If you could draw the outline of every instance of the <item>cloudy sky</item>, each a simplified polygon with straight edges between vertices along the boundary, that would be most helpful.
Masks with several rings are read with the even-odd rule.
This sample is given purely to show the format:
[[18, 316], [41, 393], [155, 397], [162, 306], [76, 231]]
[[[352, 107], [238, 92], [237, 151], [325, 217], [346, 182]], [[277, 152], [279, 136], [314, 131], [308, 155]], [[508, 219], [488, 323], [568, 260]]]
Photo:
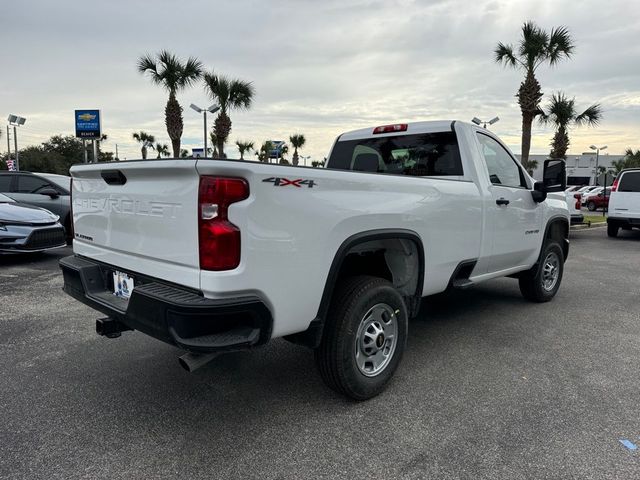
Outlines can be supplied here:
[[[138, 56], [167, 48], [181, 57], [196, 56], [210, 69], [253, 82], [256, 90], [255, 105], [247, 112], [232, 112], [233, 129], [230, 140], [286, 139], [295, 132], [305, 133], [308, 142], [302, 153], [318, 160], [325, 156], [335, 136], [344, 130], [402, 121], [501, 117], [493, 128], [518, 154], [520, 150], [520, 114], [514, 96], [523, 74], [494, 64], [492, 52], [497, 42], [517, 42], [523, 21], [530, 19], [548, 29], [561, 24], [569, 27], [577, 46], [574, 58], [554, 68], [542, 67], [537, 74], [546, 97], [558, 89], [576, 97], [578, 108], [601, 102], [605, 115], [601, 127], [576, 129], [571, 135], [571, 154], [586, 151], [591, 143], [608, 144], [611, 154], [640, 146], [640, 1], [463, 0], [405, 0], [243, 1], [189, 0], [175, 1], [111, 0], [103, 2], [56, 0], [22, 0], [3, 3], [0, 27], [2, 42], [0, 88], [0, 116], [15, 113], [28, 118], [19, 135], [21, 145], [41, 142], [55, 133], [73, 134], [73, 109], [100, 108], [103, 116], [103, 130], [110, 137], [104, 148], [118, 150], [121, 158], [138, 158], [140, 153], [130, 134], [142, 129], [169, 143], [164, 124], [165, 92], [135, 71]], [[179, 94], [185, 121], [183, 144], [186, 148], [202, 146], [202, 118], [187, 107], [211, 103], [200, 84]], [[535, 126], [532, 153], [547, 153], [552, 130]], [[4, 137], [0, 149], [7, 149]]]

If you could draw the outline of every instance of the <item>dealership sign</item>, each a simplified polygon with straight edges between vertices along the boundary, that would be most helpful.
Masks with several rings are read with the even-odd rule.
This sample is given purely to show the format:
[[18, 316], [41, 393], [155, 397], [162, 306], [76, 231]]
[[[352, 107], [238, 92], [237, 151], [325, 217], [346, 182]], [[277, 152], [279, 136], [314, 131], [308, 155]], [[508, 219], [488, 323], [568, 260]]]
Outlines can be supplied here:
[[77, 138], [88, 139], [95, 139], [99, 140], [101, 137], [101, 125], [100, 110], [75, 110], [75, 129]]

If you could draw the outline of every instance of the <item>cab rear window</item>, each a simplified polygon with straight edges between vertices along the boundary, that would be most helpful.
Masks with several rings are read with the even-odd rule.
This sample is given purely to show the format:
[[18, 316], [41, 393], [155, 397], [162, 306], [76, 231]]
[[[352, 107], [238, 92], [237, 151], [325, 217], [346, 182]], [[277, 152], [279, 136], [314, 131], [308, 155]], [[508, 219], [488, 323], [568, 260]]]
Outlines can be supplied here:
[[399, 174], [415, 176], [463, 176], [463, 169], [457, 139], [454, 132], [438, 132], [422, 134], [389, 136], [354, 140], [338, 141], [333, 149], [327, 165], [327, 169], [336, 169], [388, 174]]
[[623, 192], [640, 192], [640, 171], [638, 172], [625, 172], [622, 176], [618, 190], [618, 191]]

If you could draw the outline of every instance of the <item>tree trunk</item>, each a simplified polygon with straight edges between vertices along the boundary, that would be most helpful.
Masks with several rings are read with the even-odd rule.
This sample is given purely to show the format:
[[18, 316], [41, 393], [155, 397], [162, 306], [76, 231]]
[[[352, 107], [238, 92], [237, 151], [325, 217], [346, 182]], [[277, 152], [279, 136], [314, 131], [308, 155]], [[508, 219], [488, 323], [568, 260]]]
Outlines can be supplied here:
[[147, 159], [147, 147], [143, 145], [143, 147], [141, 149], [142, 159], [145, 160]]
[[225, 158], [224, 150], [224, 146], [230, 134], [231, 130], [232, 123], [229, 117], [226, 113], [221, 111], [216, 118], [214, 125], [214, 134], [216, 135], [218, 146], [218, 154], [219, 158]]
[[183, 126], [182, 109], [175, 96], [175, 92], [170, 92], [169, 98], [165, 110], [165, 121], [168, 134], [171, 140], [174, 158], [180, 158], [181, 148], [181, 136], [183, 132]]
[[517, 95], [518, 103], [521, 109], [522, 117], [522, 131], [521, 154], [521, 163], [528, 162], [531, 143], [531, 133], [532, 123], [535, 117], [541, 113], [539, 106], [540, 101], [543, 95], [539, 83], [535, 77], [533, 71], [528, 71], [525, 79], [520, 86]]
[[533, 116], [527, 113], [523, 112], [522, 117], [522, 127], [521, 150], [521, 163], [526, 164], [529, 159], [530, 148], [531, 142], [531, 129], [533, 120]]
[[295, 166], [297, 166], [299, 162], [298, 152], [297, 151], [297, 147], [294, 147], [294, 152], [292, 158], [292, 164]]
[[554, 135], [553, 139], [551, 143], [552, 149], [550, 153], [551, 158], [558, 159], [566, 159], [566, 153], [568, 149], [570, 143], [567, 131], [564, 126], [560, 126]]

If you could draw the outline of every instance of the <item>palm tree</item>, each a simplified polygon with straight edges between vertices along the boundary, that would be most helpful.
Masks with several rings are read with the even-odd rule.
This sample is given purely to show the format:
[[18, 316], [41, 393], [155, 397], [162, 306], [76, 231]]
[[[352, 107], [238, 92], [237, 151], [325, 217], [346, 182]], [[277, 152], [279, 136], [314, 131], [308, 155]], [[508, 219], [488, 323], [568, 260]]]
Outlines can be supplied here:
[[531, 142], [531, 129], [534, 118], [541, 113], [539, 105], [543, 95], [538, 81], [535, 75], [536, 69], [547, 62], [551, 67], [557, 65], [561, 60], [570, 58], [575, 48], [573, 41], [567, 28], [562, 26], [552, 29], [549, 34], [530, 20], [522, 25], [522, 36], [517, 46], [499, 43], [494, 51], [496, 62], [525, 72], [525, 80], [521, 83], [516, 95], [522, 114], [522, 131], [521, 162], [528, 162]]
[[168, 157], [171, 155], [168, 145], [159, 143], [157, 143], [156, 142], [155, 149], [157, 153], [157, 158], [160, 159], [162, 155], [163, 156]]
[[217, 138], [218, 156], [224, 159], [224, 146], [231, 132], [232, 123], [228, 113], [234, 109], [247, 109], [251, 106], [254, 94], [254, 88], [251, 82], [248, 82], [237, 79], [232, 79], [225, 76], [216, 74], [212, 71], [204, 74], [205, 89], [214, 101], [221, 107], [214, 123], [214, 131]]
[[182, 108], [176, 98], [176, 93], [191, 85], [201, 76], [202, 68], [201, 62], [195, 58], [189, 57], [185, 63], [166, 50], [162, 50], [156, 57], [146, 54], [139, 58], [137, 68], [140, 73], [149, 75], [153, 83], [163, 86], [170, 93], [165, 109], [165, 121], [168, 134], [171, 140], [174, 158], [178, 158], [181, 151], [180, 147], [183, 128]]
[[640, 168], [640, 150], [636, 150], [635, 152], [629, 147], [625, 152], [625, 157], [617, 161], [611, 161], [612, 165], [615, 170], [616, 175], [624, 169], [629, 168]]
[[240, 153], [240, 160], [244, 160], [244, 152], [248, 152], [254, 148], [254, 143], [252, 142], [248, 142], [236, 141], [236, 146], [237, 146]]
[[522, 165], [529, 174], [529, 175], [533, 176], [533, 172], [538, 168], [539, 162], [536, 160], [529, 159], [521, 162]]
[[278, 154], [279, 154], [277, 161], [281, 164], [289, 164], [285, 157], [288, 153], [289, 152], [288, 145], [284, 144], [283, 143], [279, 150]]
[[269, 163], [269, 155], [270, 153], [273, 149], [273, 143], [269, 141], [265, 141], [261, 146], [259, 150], [257, 150], [255, 154], [259, 158], [257, 159], [261, 162]]
[[541, 114], [540, 119], [540, 123], [545, 125], [552, 124], [555, 128], [555, 133], [551, 144], [550, 158], [566, 159], [566, 155], [570, 142], [568, 134], [569, 127], [586, 125], [591, 126], [597, 126], [602, 117], [602, 111], [599, 104], [592, 105], [580, 114], [576, 111], [575, 102], [575, 98], [570, 99], [566, 97], [564, 93], [560, 92], [553, 94], [548, 106]]
[[180, 152], [180, 158], [191, 158], [191, 155], [188, 150], [184, 149], [181, 149]]
[[322, 168], [325, 166], [326, 160], [326, 156], [325, 159], [322, 161], [317, 161], [315, 160], [311, 162], [312, 167], [315, 168]]
[[213, 129], [209, 132], [209, 137], [211, 145], [212, 145], [211, 150], [212, 158], [217, 158], [219, 157], [217, 147], [218, 141], [217, 137]]
[[290, 137], [290, 141], [294, 149], [292, 160], [293, 166], [297, 166], [299, 162], [298, 149], [303, 147], [306, 142], [306, 137], [302, 134], [295, 134]]
[[133, 133], [132, 137], [138, 142], [142, 144], [141, 151], [142, 155], [142, 159], [147, 159], [147, 148], [155, 149], [153, 144], [155, 141], [155, 137], [143, 131]]

